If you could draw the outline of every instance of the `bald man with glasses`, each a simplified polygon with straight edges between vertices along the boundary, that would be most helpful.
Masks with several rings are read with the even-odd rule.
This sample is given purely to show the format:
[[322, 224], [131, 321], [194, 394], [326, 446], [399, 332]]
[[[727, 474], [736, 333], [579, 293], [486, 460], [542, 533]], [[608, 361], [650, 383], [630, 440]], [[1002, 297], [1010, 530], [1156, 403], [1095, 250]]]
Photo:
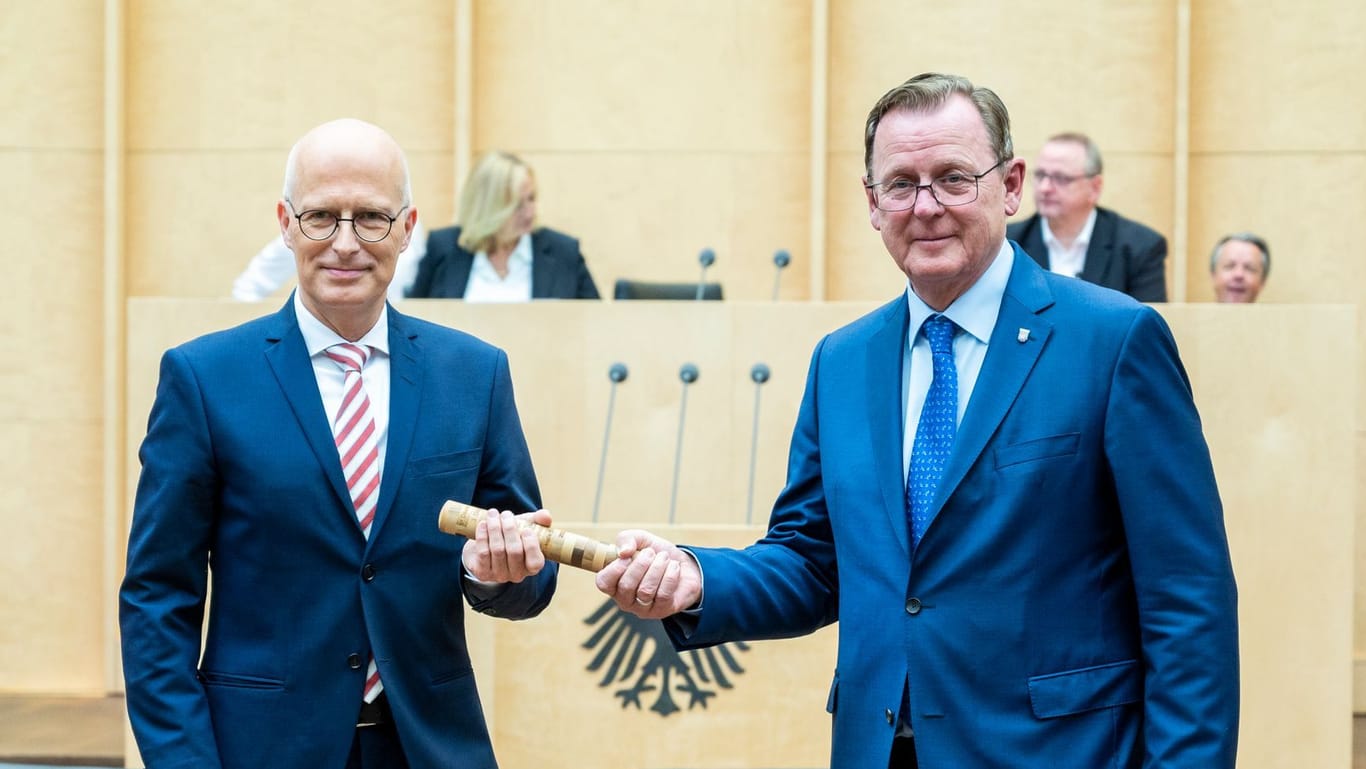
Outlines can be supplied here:
[[1032, 176], [1036, 214], [1008, 226], [1007, 237], [1021, 245], [1027, 253], [1045, 269], [1126, 293], [1141, 302], [1167, 302], [1165, 274], [1166, 238], [1155, 230], [1097, 205], [1103, 188], [1103, 162], [1098, 148], [1088, 136], [1080, 133], [1061, 133], [1050, 138], [1040, 151]]

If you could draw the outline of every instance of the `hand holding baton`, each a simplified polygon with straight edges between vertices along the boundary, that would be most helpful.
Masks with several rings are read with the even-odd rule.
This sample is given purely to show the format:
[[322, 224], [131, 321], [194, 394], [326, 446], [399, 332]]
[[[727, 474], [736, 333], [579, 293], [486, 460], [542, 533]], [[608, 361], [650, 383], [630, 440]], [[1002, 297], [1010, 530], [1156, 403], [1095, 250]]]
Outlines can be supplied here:
[[[596, 572], [618, 557], [618, 549], [614, 546], [556, 528], [547, 527], [532, 522], [519, 519], [519, 526], [524, 529], [531, 529], [536, 533], [542, 553], [549, 559], [563, 564]], [[440, 511], [438, 525], [442, 532], [474, 539], [478, 522], [487, 517], [487, 511], [456, 501], [447, 501]]]

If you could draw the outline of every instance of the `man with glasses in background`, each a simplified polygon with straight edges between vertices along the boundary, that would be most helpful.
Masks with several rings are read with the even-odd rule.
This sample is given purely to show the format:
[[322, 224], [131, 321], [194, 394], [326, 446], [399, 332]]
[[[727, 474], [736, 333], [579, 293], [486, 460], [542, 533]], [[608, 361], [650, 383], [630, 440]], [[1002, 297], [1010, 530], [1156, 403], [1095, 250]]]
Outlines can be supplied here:
[[[301, 138], [289, 155], [277, 221], [297, 264], [298, 288], [278, 313], [171, 348], [162, 358], [159, 383], [144, 442], [119, 611], [130, 722], [146, 765], [158, 769], [435, 769], [453, 766], [493, 769], [495, 762], [472, 673], [464, 632], [464, 601], [476, 611], [515, 620], [536, 615], [550, 602], [558, 573], [509, 509], [547, 525], [503, 352], [465, 334], [400, 314], [386, 303], [386, 291], [416, 222], [406, 159], [389, 134], [360, 120], [340, 120], [321, 125]], [[446, 499], [468, 500], [489, 512], [469, 540], [440, 533], [436, 519]]]
[[1007, 237], [1021, 245], [1043, 268], [1123, 292], [1142, 302], [1166, 302], [1167, 294], [1165, 275], [1166, 239], [1153, 229], [1097, 205], [1103, 186], [1103, 165], [1099, 149], [1089, 137], [1080, 133], [1061, 133], [1050, 138], [1041, 149], [1032, 175], [1036, 214], [1008, 226]]
[[682, 547], [640, 529], [618, 535], [621, 557], [598, 573], [597, 584], [622, 610], [664, 622], [676, 647], [693, 649], [731, 641], [794, 637], [838, 621], [838, 657], [826, 707], [833, 717], [831, 769], [1048, 767], [1052, 769], [1232, 769], [1236, 752], [1239, 699], [1236, 591], [1211, 459], [1173, 337], [1158, 312], [1121, 294], [1046, 272], [1005, 237], [1006, 218], [1018, 209], [1027, 171], [1013, 155], [1007, 110], [996, 94], [963, 78], [932, 73], [914, 77], [879, 99], [865, 122], [865, 195], [870, 222], [907, 281], [895, 300], [823, 338], [814, 353], [791, 445], [786, 486], [775, 503], [766, 536], [746, 549]]

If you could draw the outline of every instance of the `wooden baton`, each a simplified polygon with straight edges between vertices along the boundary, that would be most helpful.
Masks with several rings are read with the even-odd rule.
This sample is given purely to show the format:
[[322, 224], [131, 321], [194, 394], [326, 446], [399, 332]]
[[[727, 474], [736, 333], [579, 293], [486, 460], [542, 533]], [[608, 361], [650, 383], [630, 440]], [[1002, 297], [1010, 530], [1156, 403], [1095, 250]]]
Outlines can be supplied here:
[[[549, 559], [563, 564], [596, 572], [618, 557], [617, 547], [556, 528], [551, 528], [522, 519], [517, 519], [521, 529], [531, 529], [536, 533], [542, 553]], [[456, 501], [447, 501], [440, 511], [438, 523], [440, 530], [448, 534], [464, 536], [471, 539], [475, 537], [477, 524], [487, 516], [487, 511]]]

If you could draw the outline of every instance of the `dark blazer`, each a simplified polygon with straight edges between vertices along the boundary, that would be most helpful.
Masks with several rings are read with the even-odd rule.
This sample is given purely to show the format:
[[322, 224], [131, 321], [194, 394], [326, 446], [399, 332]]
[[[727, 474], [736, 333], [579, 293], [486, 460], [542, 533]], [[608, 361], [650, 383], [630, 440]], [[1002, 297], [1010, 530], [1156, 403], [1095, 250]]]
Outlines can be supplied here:
[[[599, 294], [576, 239], [549, 228], [539, 228], [531, 234], [532, 257], [532, 299], [600, 299]], [[432, 231], [428, 237], [426, 253], [419, 264], [417, 277], [408, 296], [412, 298], [464, 298], [474, 255], [458, 245], [461, 227], [453, 226]]]
[[[1166, 237], [1145, 225], [1123, 217], [1110, 210], [1097, 207], [1097, 216], [1080, 279], [1123, 292], [1142, 302], [1167, 302], [1164, 262], [1167, 254]], [[1008, 225], [1006, 237], [1020, 244], [1029, 255], [1045, 269], [1049, 269], [1049, 253], [1043, 239], [1040, 215], [1034, 214], [1028, 218]]]
[[999, 316], [942, 480], [934, 516], [916, 550], [909, 548], [902, 465], [902, 363], [909, 325], [905, 295], [824, 338], [814, 353], [792, 441], [786, 487], [776, 501], [766, 536], [745, 550], [694, 548], [705, 579], [703, 604], [691, 629], [675, 618], [665, 622], [676, 645], [691, 649], [724, 641], [797, 636], [838, 621], [838, 659], [827, 707], [833, 716], [832, 769], [886, 767], [905, 682], [920, 766], [1227, 769], [1235, 764], [1239, 700], [1236, 591], [1213, 469], [1188, 381], [1169, 330], [1156, 311], [1118, 293], [1043, 271], [1017, 247]]
[[[515, 406], [506, 355], [474, 337], [389, 310], [391, 385], [389, 433], [378, 504], [369, 540], [362, 536], [350, 501], [333, 437], [291, 299], [280, 312], [170, 349], [163, 355], [157, 393], [140, 453], [142, 463], [119, 607], [129, 716], [146, 766], [169, 769], [194, 767], [308, 769], [345, 766], [356, 728], [366, 661], [373, 651], [409, 765], [416, 769], [459, 765], [492, 769], [495, 763], [466, 647], [463, 607], [511, 619], [534, 616], [548, 604], [557, 582], [555, 566], [480, 601], [460, 565], [464, 539], [437, 530], [438, 511], [448, 498], [523, 512], [540, 507], [538, 488]], [[201, 632], [210, 582], [212, 594], [201, 662]]]

